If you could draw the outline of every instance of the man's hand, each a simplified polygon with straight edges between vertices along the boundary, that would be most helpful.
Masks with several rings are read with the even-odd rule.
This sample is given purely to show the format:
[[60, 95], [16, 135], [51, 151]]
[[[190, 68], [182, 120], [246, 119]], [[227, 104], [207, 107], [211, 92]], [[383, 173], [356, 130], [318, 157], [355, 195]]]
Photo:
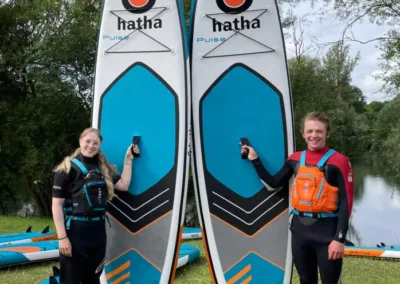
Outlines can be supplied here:
[[328, 248], [328, 259], [331, 260], [336, 260], [342, 258], [344, 253], [344, 244], [339, 242], [335, 240], [333, 240], [330, 244]]

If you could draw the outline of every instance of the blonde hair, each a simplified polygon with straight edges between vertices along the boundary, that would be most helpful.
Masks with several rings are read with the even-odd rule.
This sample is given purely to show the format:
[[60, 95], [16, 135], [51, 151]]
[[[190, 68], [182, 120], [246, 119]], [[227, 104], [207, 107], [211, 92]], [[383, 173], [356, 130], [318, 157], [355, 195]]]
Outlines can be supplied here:
[[[98, 157], [99, 167], [101, 172], [104, 176], [107, 187], [108, 193], [108, 199], [111, 200], [114, 196], [114, 185], [112, 179], [116, 172], [114, 167], [106, 161], [104, 154], [103, 154], [100, 149], [97, 155]], [[59, 172], [63, 171], [69, 173], [71, 166], [71, 160], [73, 159], [81, 153], [80, 148], [77, 148], [74, 153], [70, 155], [65, 157], [61, 163], [55, 168], [54, 172]], [[93, 128], [86, 128], [81, 134], [79, 139], [82, 139], [91, 132], [95, 132], [98, 136], [101, 142], [103, 139], [100, 133], [97, 129]]]
[[311, 113], [307, 113], [303, 119], [302, 126], [302, 132], [304, 132], [304, 125], [307, 120], [319, 121], [320, 122], [324, 124], [325, 124], [328, 135], [329, 134], [331, 130], [331, 127], [329, 119], [327, 117], [324, 112], [309, 112]]

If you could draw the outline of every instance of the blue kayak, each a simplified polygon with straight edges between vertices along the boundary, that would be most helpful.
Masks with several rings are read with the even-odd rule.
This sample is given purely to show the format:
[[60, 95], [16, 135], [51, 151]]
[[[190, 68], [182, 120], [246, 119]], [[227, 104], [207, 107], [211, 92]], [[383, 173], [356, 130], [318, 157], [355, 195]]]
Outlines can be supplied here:
[[[178, 263], [177, 268], [183, 267], [184, 266], [194, 261], [200, 257], [200, 251], [196, 246], [188, 245], [181, 245], [179, 255]], [[59, 270], [57, 267], [53, 267], [53, 275], [46, 279], [39, 283], [42, 284], [59, 284]], [[106, 282], [111, 283], [123, 275], [124, 275], [124, 269], [108, 278]], [[134, 283], [134, 279], [124, 279], [130, 281], [130, 283]], [[107, 274], [105, 277], [107, 278]]]

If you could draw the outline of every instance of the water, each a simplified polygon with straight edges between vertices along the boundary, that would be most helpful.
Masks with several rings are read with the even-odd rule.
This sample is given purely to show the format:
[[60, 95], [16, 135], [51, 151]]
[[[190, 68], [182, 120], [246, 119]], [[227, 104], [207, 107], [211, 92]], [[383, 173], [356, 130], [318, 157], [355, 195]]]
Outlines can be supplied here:
[[396, 244], [400, 244], [400, 228], [398, 218], [400, 215], [400, 182], [399, 177], [395, 174], [384, 173], [382, 164], [378, 161], [369, 162], [365, 160], [352, 161], [354, 175], [355, 189], [354, 197], [353, 212], [350, 223], [350, 229], [347, 238], [352, 241], [357, 245], [376, 245], [382, 242], [387, 245]]

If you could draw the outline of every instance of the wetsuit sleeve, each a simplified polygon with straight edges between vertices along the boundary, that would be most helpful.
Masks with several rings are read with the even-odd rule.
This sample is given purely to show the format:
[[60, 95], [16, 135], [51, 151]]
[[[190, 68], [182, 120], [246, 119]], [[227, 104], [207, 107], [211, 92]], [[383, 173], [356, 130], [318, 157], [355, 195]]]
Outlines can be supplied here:
[[257, 158], [252, 161], [257, 173], [260, 178], [261, 179], [270, 186], [274, 188], [276, 188], [281, 186], [288, 182], [294, 172], [292, 167], [289, 165], [288, 161], [287, 161], [277, 174], [273, 176], [270, 174], [268, 172], [263, 165], [260, 159], [261, 158]]
[[339, 172], [337, 176], [337, 180], [339, 188], [339, 207], [338, 226], [337, 231], [335, 236], [335, 240], [344, 243], [347, 234], [349, 222], [349, 218], [352, 210], [353, 200], [353, 191], [354, 193], [353, 184], [353, 179], [351, 165], [348, 159], [345, 158], [340, 160], [339, 167]]
[[116, 173], [116, 175], [115, 173], [112, 179], [113, 181], [114, 186], [121, 178], [121, 175], [120, 175]]
[[54, 181], [52, 189], [52, 196], [58, 198], [67, 198], [69, 193], [69, 187], [71, 179], [71, 174], [66, 173], [62, 171], [60, 172], [56, 172], [54, 176]]

